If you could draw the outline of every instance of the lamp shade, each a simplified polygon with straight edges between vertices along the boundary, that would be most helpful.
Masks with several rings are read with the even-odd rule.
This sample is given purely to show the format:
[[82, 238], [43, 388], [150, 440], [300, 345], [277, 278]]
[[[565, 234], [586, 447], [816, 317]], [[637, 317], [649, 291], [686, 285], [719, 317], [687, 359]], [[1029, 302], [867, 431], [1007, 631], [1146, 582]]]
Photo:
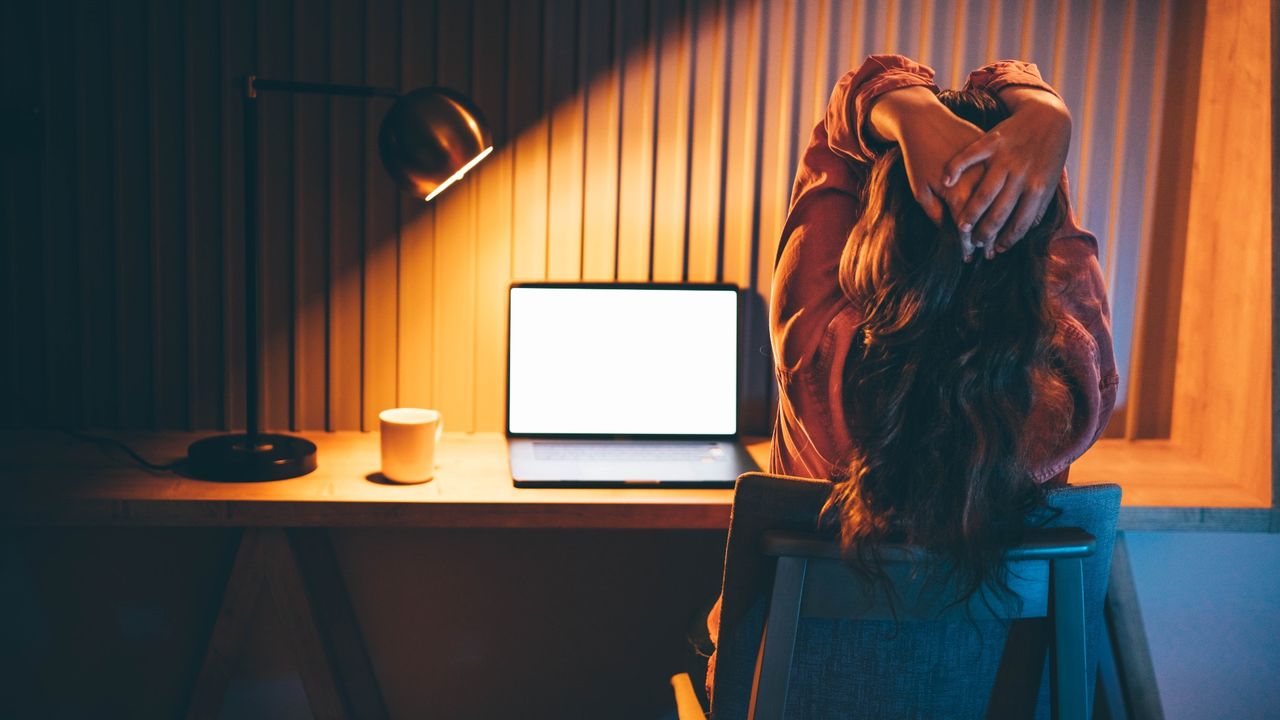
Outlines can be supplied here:
[[479, 109], [464, 96], [447, 88], [429, 87], [415, 90], [399, 97], [383, 119], [379, 134], [379, 151], [385, 168], [397, 184], [406, 192], [429, 201], [472, 168], [492, 150], [491, 134]]

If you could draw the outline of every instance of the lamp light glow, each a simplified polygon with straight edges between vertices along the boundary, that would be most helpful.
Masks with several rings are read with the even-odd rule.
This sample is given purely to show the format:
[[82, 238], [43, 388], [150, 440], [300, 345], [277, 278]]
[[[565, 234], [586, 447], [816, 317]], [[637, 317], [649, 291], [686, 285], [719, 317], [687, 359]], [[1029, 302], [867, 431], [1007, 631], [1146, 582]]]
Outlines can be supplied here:
[[429, 202], [451, 185], [462, 178], [466, 173], [478, 164], [488, 155], [492, 152], [494, 146], [489, 146], [441, 184], [428, 195], [424, 199], [425, 202]]

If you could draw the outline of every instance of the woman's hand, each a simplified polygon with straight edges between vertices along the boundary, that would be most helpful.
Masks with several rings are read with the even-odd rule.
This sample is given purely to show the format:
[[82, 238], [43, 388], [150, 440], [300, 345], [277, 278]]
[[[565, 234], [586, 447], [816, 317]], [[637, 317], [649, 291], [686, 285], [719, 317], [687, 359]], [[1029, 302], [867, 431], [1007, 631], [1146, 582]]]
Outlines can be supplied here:
[[[872, 108], [869, 117], [869, 128], [875, 139], [899, 144], [904, 156], [904, 162], [913, 195], [928, 217], [937, 225], [942, 226], [944, 213], [949, 211], [953, 220], [964, 209], [982, 176], [982, 167], [975, 167], [962, 173], [955, 183], [945, 184], [947, 162], [965, 149], [971, 147], [984, 136], [979, 128], [957, 116], [940, 103], [931, 91], [923, 87], [912, 87], [885, 93]], [[974, 249], [969, 232], [960, 233], [964, 260], [970, 261]]]
[[1070, 143], [1071, 119], [1065, 105], [1052, 93], [1029, 87], [1010, 87], [1000, 92], [1000, 98], [1011, 111], [1011, 116], [950, 159], [945, 168], [944, 186], [961, 186], [975, 167], [983, 167], [981, 179], [961, 210], [953, 214], [963, 242], [983, 247], [988, 259], [1016, 243], [1041, 219], [1059, 184]]

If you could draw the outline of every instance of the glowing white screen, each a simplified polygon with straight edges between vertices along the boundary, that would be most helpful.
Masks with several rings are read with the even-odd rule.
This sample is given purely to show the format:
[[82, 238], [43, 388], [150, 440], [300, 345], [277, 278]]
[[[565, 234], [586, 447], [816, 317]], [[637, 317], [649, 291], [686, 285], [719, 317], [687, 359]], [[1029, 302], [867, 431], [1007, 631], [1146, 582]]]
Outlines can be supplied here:
[[736, 432], [737, 300], [734, 290], [555, 288], [512, 288], [510, 300], [509, 430], [514, 433], [731, 435]]

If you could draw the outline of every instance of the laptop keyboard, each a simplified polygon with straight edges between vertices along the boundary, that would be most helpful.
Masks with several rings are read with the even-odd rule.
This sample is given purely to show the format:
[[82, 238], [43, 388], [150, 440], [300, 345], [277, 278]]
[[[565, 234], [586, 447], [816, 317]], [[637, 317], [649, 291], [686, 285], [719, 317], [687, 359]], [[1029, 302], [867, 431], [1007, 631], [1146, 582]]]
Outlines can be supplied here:
[[573, 443], [535, 442], [533, 446], [535, 460], [544, 461], [587, 462], [634, 462], [638, 461], [655, 462], [686, 462], [718, 459], [723, 456], [723, 452], [716, 443], [699, 444], [677, 443], [638, 443], [634, 442], [622, 443], [603, 442], [597, 443], [577, 442]]

